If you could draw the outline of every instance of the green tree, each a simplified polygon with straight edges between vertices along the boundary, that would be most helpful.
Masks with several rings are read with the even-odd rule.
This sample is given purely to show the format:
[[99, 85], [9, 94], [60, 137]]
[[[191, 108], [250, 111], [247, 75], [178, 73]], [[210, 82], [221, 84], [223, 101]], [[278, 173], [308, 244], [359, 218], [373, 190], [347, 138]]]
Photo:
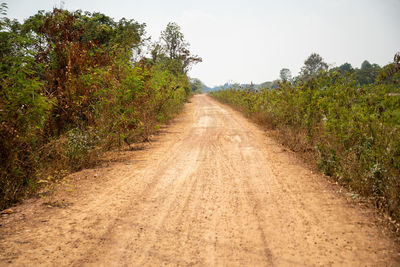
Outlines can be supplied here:
[[341, 73], [350, 72], [353, 70], [352, 65], [349, 63], [345, 63], [338, 67], [338, 69], [339, 69]]
[[369, 64], [371, 63], [367, 60], [364, 60], [361, 65], [361, 70], [367, 70], [371, 68], [372, 68], [372, 64]]
[[381, 70], [381, 67], [377, 64], [371, 64], [368, 60], [364, 60], [361, 65], [361, 69], [356, 69], [355, 74], [355, 78], [360, 85], [365, 85], [374, 83], [378, 76]]
[[189, 48], [190, 45], [184, 40], [184, 36], [181, 30], [180, 26], [173, 22], [169, 22], [165, 30], [161, 32], [161, 39], [164, 43], [165, 50], [170, 59], [177, 60], [181, 65], [182, 72], [186, 74], [192, 65], [198, 63], [203, 61], [199, 56], [195, 55], [191, 55]]
[[394, 57], [393, 63], [387, 65], [383, 67], [378, 76], [377, 78], [378, 82], [399, 84], [400, 82], [400, 52], [397, 52]]
[[133, 61], [133, 55], [137, 55], [147, 39], [144, 35], [145, 24], [140, 24], [132, 20], [115, 21], [104, 14], [58, 9], [49, 12], [41, 11], [25, 20], [23, 24], [5, 17], [8, 5], [0, 3], [0, 210], [24, 196], [26, 192], [33, 191], [40, 187], [38, 179], [42, 177], [60, 177], [55, 169], [73, 171], [85, 166], [104, 152], [124, 142], [129, 143], [136, 140], [146, 140], [152, 132], [158, 128], [159, 123], [166, 121], [175, 113], [179, 111], [192, 90], [189, 79], [184, 71], [194, 60], [188, 51], [188, 44], [180, 45], [174, 58], [168, 58], [163, 44], [159, 44], [152, 59], [142, 57]]
[[165, 58], [166, 56], [165, 50], [163, 46], [163, 45], [158, 42], [154, 42], [156, 43], [151, 44], [150, 51], [152, 59], [154, 63], [158, 62], [161, 58]]
[[281, 68], [280, 75], [280, 79], [283, 81], [290, 81], [292, 77], [291, 71], [289, 69], [285, 68], [283, 68], [282, 70]]
[[349, 63], [345, 63], [337, 67], [335, 67], [331, 69], [330, 68], [330, 72], [337, 72], [341, 74], [349, 73], [353, 73], [354, 71], [354, 70], [351, 64]]
[[323, 58], [320, 55], [316, 53], [312, 53], [304, 62], [304, 66], [301, 69], [301, 75], [306, 76], [306, 77], [311, 76], [319, 72], [320, 71], [326, 71], [328, 68], [328, 64], [324, 62]]
[[200, 79], [196, 78], [192, 78], [190, 79], [190, 83], [192, 91], [192, 92], [197, 93], [202, 93], [202, 91], [205, 87], [205, 86], [201, 81]]
[[5, 22], [5, 17], [3, 17], [7, 15], [7, 11], [8, 7], [6, 3], [1, 3], [0, 6], [0, 15], [3, 15], [0, 18], [0, 30], [2, 29]]
[[180, 26], [173, 22], [169, 22], [165, 30], [161, 32], [161, 39], [163, 40], [168, 54], [171, 59], [178, 59], [180, 54], [180, 52], [182, 49], [187, 47], [188, 45], [184, 40], [184, 36], [181, 32], [181, 30]]

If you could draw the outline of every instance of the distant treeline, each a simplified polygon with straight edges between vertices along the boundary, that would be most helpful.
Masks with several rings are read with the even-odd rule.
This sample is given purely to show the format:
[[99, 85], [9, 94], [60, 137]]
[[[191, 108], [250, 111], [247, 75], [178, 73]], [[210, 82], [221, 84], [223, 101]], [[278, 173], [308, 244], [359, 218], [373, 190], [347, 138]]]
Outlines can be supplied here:
[[[360, 68], [355, 68], [349, 63], [344, 63], [338, 67], [330, 68], [329, 71], [330, 72], [348, 73], [353, 74], [353, 78], [358, 85], [366, 85], [375, 83], [377, 79], [379, 74], [382, 70], [382, 67], [377, 64], [371, 64], [368, 60], [364, 60]], [[283, 68], [280, 72], [280, 78], [273, 81], [268, 81], [258, 84], [252, 84], [226, 83], [223, 85], [213, 87], [209, 87], [202, 83], [203, 92], [209, 92], [216, 91], [233, 87], [252, 88], [258, 90], [262, 88], [274, 89], [278, 87], [280, 81], [285, 80], [289, 81], [294, 82], [302, 78], [304, 74], [304, 68], [298, 76], [293, 77], [289, 69]], [[311, 64], [313, 60], [322, 61], [320, 67], [326, 70], [328, 69], [328, 64], [326, 64], [318, 54], [313, 54], [309, 59]]]
[[[92, 164], [106, 151], [117, 146], [147, 139], [163, 123], [181, 109], [188, 96], [192, 94], [191, 86], [187, 73], [191, 65], [202, 60], [198, 57], [190, 54], [187, 43], [177, 24], [171, 22], [161, 34], [160, 42], [149, 43], [149, 38], [145, 36], [145, 25], [132, 20], [123, 19], [116, 21], [104, 14], [56, 9], [50, 12], [41, 11], [22, 22], [6, 18], [7, 6], [2, 3], [0, 25], [0, 208], [4, 208], [30, 193], [35, 192], [43, 184], [52, 183], [67, 173]], [[149, 57], [144, 57], [142, 51], [146, 50], [146, 44]]]
[[354, 70], [347, 64], [330, 70], [319, 55], [313, 54], [306, 60], [300, 76], [294, 79], [289, 76], [287, 71], [281, 71], [281, 78], [275, 89], [234, 86], [223, 90], [211, 92], [211, 95], [223, 102], [230, 104], [274, 131], [282, 142], [295, 151], [304, 153], [313, 159], [322, 171], [343, 185], [347, 186], [357, 193], [368, 198], [394, 218], [400, 222], [400, 54], [396, 54], [394, 62], [381, 68], [364, 62], [360, 70]]

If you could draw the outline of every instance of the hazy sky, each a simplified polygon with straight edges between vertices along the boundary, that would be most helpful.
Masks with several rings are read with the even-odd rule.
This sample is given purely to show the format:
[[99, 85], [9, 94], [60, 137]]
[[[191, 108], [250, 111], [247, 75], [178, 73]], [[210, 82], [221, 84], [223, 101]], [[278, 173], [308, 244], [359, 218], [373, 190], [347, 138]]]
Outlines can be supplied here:
[[[400, 50], [400, 0], [247, 0], [243, 1], [227, 0], [167, 0], [163, 1], [147, 0], [136, 1], [108, 0], [87, 1], [83, 0], [64, 0], [64, 8], [71, 10], [99, 11], [115, 19], [126, 18], [146, 23], [147, 35], [156, 40], [169, 21], [177, 22], [181, 27], [186, 39], [191, 45], [191, 52], [203, 57], [203, 62], [193, 67], [189, 76], [199, 78], [209, 86], [221, 84], [230, 81], [245, 83], [258, 83], [279, 78], [279, 70], [285, 67], [290, 69], [293, 75], [297, 75], [306, 58], [313, 52], [319, 53], [329, 65], [337, 66], [347, 61], [357, 68], [366, 59], [372, 63], [383, 65], [391, 62], [395, 53]], [[8, 17], [23, 20], [39, 10], [48, 10], [60, 6], [61, 0], [0, 0], [9, 4]]]

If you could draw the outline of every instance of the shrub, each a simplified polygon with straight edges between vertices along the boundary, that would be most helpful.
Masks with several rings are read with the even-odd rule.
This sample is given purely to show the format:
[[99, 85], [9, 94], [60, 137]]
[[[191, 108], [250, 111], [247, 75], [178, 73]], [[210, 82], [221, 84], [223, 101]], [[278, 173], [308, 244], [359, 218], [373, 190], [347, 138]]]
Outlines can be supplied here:
[[159, 123], [165, 122], [180, 110], [191, 92], [185, 66], [192, 60], [187, 49], [181, 59], [170, 58], [164, 55], [159, 61], [144, 58], [133, 62], [133, 52], [145, 44], [144, 25], [131, 20], [122, 19], [118, 23], [103, 14], [55, 9], [51, 12], [45, 13], [41, 11], [28, 19], [23, 24], [3, 18], [0, 19], [0, 82], [0, 209], [5, 208], [38, 188], [38, 181], [49, 180], [45, 177], [60, 177], [65, 174], [93, 164], [100, 157], [101, 153], [112, 148], [138, 141], [147, 140], [159, 127]]
[[[306, 82], [288, 83], [283, 81], [276, 90], [265, 89], [255, 92], [235, 88], [213, 92], [212, 96], [221, 101], [230, 104], [244, 112], [249, 116], [261, 119], [261, 123], [284, 132], [281, 138], [285, 135], [286, 145], [298, 150], [300, 143], [302, 151], [313, 151], [317, 158], [317, 164], [322, 171], [353, 190], [375, 201], [377, 205], [383, 208], [392, 216], [399, 220], [400, 216], [400, 138], [400, 103], [399, 88], [395, 84], [378, 82], [374, 84], [365, 86], [358, 86], [352, 76], [328, 72], [322, 72]], [[304, 135], [306, 139], [304, 143], [299, 142]]]

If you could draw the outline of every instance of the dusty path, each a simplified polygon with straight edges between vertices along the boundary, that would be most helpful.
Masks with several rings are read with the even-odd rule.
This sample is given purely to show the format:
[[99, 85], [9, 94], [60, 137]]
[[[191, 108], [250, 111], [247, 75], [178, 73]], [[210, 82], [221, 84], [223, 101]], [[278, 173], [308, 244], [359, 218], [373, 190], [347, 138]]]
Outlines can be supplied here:
[[399, 255], [392, 240], [374, 224], [374, 216], [372, 210], [357, 207], [335, 191], [335, 187], [300, 164], [293, 155], [265, 136], [263, 132], [236, 112], [218, 103], [207, 96], [196, 96], [173, 125], [145, 150], [131, 152], [126, 159], [106, 167], [83, 171], [72, 177], [79, 186], [72, 192], [59, 193], [68, 207], [50, 208], [42, 204], [44, 200], [33, 200], [15, 208], [16, 214], [3, 215], [0, 221], [0, 265], [87, 265], [100, 266], [197, 265], [240, 266], [301, 265], [393, 266], [399, 264]]

